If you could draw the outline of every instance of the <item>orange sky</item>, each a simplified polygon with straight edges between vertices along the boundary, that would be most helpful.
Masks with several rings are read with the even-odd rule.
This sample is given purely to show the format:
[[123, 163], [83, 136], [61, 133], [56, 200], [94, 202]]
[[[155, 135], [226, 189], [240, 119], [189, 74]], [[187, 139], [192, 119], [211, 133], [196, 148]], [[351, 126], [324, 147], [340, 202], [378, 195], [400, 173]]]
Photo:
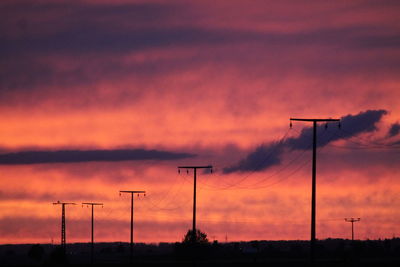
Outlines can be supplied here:
[[[289, 117], [343, 118], [342, 131], [333, 123], [327, 130], [319, 129], [317, 209], [317, 238], [350, 238], [350, 225], [344, 222], [344, 217], [362, 217], [356, 225], [356, 238], [368, 239], [398, 237], [400, 176], [399, 167], [400, 116], [399, 41], [399, 4], [395, 1], [254, 1], [250, 4], [245, 1], [105, 1], [45, 1], [1, 1], [0, 31], [3, 39], [0, 55], [0, 126], [0, 243], [59, 242], [61, 208], [50, 204], [58, 200], [78, 203], [92, 201], [105, 203], [104, 208], [96, 208], [96, 241], [129, 241], [129, 197], [117, 195], [119, 190], [147, 190], [147, 196], [135, 200], [135, 242], [178, 242], [191, 226], [193, 174], [177, 173], [177, 166], [183, 164], [213, 164], [214, 174], [198, 174], [198, 227], [207, 233], [210, 239], [227, 240], [282, 239], [308, 239], [310, 230], [311, 150], [298, 147], [311, 145], [311, 139], [301, 132], [311, 124], [296, 122], [289, 131]], [[19, 152], [90, 151], [108, 150], [113, 153], [120, 149], [169, 152], [164, 158], [95, 161], [80, 159], [73, 163], [60, 160], [56, 163], [23, 164]], [[67, 242], [85, 242], [90, 240], [90, 211], [79, 205], [67, 208]], [[180, 153], [196, 155], [192, 157], [169, 158]], [[6, 158], [18, 154], [11, 165]], [[228, 174], [227, 166], [235, 170]]]

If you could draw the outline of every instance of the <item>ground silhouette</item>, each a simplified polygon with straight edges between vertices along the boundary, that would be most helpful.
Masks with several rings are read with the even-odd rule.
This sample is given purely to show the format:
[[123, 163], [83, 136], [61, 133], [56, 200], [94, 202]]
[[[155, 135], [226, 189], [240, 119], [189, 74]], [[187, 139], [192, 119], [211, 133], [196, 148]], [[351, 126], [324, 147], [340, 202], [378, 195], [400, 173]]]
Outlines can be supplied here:
[[[237, 242], [221, 243], [217, 241], [200, 243], [195, 244], [188, 242], [150, 244], [134, 243], [134, 259], [132, 264], [136, 266], [166, 266], [164, 265], [185, 266], [195, 264], [199, 266], [219, 266], [223, 265], [236, 266], [309, 266], [309, 241], [269, 241], [256, 240], [248, 242]], [[340, 239], [334, 239], [318, 240], [316, 248], [317, 266], [400, 266], [400, 238], [392, 238], [394, 239], [355, 241]], [[67, 244], [67, 253], [65, 258], [61, 255], [59, 246], [48, 244], [0, 245], [0, 261], [2, 266], [52, 266], [57, 265], [84, 266], [90, 263], [90, 243], [77, 243], [75, 244]], [[95, 243], [95, 266], [130, 266], [129, 259], [129, 243], [114, 242], [116, 243]]]

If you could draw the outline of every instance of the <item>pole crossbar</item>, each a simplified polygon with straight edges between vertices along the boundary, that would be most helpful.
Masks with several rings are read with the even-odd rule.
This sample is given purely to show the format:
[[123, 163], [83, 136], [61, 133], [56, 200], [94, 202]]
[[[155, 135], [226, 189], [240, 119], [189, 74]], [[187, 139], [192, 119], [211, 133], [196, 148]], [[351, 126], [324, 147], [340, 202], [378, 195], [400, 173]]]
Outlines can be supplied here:
[[313, 121], [320, 122], [325, 122], [336, 121], [340, 121], [340, 119], [330, 119], [332, 118], [324, 119], [310, 119], [294, 118], [290, 118], [290, 120], [295, 121], [308, 121], [315, 122]]
[[181, 169], [203, 169], [207, 168], [212, 169], [212, 165], [209, 165], [205, 166], [180, 166], [176, 167], [179, 169], [183, 168]]
[[95, 205], [93, 206], [98, 205], [102, 205], [102, 206], [105, 204], [101, 203], [96, 203], [86, 202], [81, 203], [84, 205]]

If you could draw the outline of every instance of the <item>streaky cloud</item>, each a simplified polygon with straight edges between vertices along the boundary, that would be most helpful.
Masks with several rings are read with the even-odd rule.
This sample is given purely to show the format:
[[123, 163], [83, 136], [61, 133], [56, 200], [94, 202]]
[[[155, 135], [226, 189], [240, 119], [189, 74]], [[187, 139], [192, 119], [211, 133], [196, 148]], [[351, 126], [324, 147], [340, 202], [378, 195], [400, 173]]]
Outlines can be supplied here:
[[141, 160], [173, 160], [194, 157], [194, 154], [155, 150], [135, 149], [118, 149], [114, 150], [70, 150], [48, 151], [24, 151], [4, 154], [0, 155], [0, 164], [5, 165], [35, 164], [46, 163], [75, 163], [82, 162], [105, 161], [111, 162]]
[[[224, 168], [224, 173], [240, 172], [257, 171], [261, 171], [273, 166], [280, 164], [282, 155], [285, 151], [285, 148], [291, 150], [307, 150], [311, 149], [312, 131], [313, 131], [312, 127], [306, 127], [301, 131], [300, 136], [288, 138], [282, 142], [272, 142], [268, 144], [263, 144], [259, 146], [253, 151], [249, 153], [246, 157], [235, 164], [231, 166]], [[361, 133], [371, 132], [377, 129], [376, 125], [387, 112], [388, 111], [382, 109], [380, 110], [367, 110], [354, 115], [346, 115], [340, 119], [341, 129], [335, 126], [335, 132], [329, 131], [331, 135], [321, 134], [318, 138], [317, 146], [321, 147], [325, 146], [331, 142], [341, 139], [346, 139], [357, 135]], [[321, 124], [317, 126], [317, 132], [321, 132], [325, 131], [325, 124]], [[327, 126], [330, 128], [333, 126]]]

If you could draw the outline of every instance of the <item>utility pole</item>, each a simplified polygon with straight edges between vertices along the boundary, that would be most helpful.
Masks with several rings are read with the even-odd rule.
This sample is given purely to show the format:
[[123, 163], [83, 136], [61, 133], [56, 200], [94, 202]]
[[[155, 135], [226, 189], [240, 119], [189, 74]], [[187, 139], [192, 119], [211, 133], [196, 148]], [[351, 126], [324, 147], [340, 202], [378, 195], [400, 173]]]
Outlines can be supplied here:
[[65, 214], [65, 206], [68, 205], [77, 205], [74, 203], [56, 201], [58, 202], [54, 202], [53, 205], [62, 205], [62, 209], [61, 224], [61, 247], [64, 254], [65, 256], [66, 252], [66, 231]]
[[127, 193], [131, 194], [131, 217], [130, 234], [130, 260], [132, 263], [133, 259], [133, 206], [134, 194], [137, 194], [139, 197], [141, 193], [142, 194], [145, 196], [146, 191], [134, 191], [124, 190], [120, 191], [120, 196], [121, 194], [122, 193]]
[[352, 241], [354, 241], [354, 222], [357, 222], [361, 220], [360, 218], [345, 218], [346, 223], [347, 222], [351, 222], [352, 232]]
[[195, 242], [196, 240], [196, 183], [197, 173], [197, 169], [210, 169], [212, 173], [212, 165], [208, 165], [206, 166], [178, 166], [178, 171], [180, 174], [180, 169], [186, 169], [188, 173], [188, 171], [189, 169], [193, 169], [194, 173], [194, 180], [193, 207], [193, 213], [192, 232], [192, 242]]
[[92, 266], [94, 262], [94, 206], [100, 206], [100, 204], [103, 208], [103, 204], [104, 203], [83, 202], [82, 205], [91, 206], [91, 262]]
[[312, 165], [312, 190], [311, 213], [311, 227], [310, 250], [310, 257], [311, 265], [314, 266], [315, 264], [315, 252], [316, 230], [316, 158], [317, 136], [317, 122], [326, 122], [341, 121], [338, 119], [308, 119], [294, 118], [290, 118], [290, 126], [292, 123], [292, 121], [300, 121], [313, 122], [313, 142]]

